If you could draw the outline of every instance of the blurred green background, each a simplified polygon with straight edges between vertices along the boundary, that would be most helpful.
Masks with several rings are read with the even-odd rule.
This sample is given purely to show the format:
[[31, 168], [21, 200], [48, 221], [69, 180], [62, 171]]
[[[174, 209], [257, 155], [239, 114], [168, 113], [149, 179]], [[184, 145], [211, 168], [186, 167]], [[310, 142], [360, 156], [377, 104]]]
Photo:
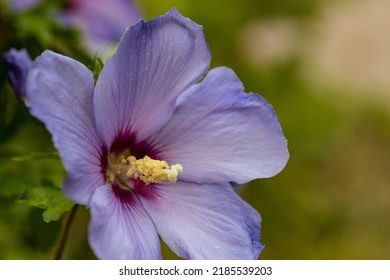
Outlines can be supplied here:
[[[175, 7], [184, 15], [202, 25], [212, 54], [212, 67], [225, 65], [233, 69], [245, 85], [246, 91], [259, 93], [272, 104], [278, 116], [289, 145], [290, 159], [284, 170], [274, 178], [255, 180], [239, 190], [241, 196], [260, 212], [263, 218], [261, 234], [265, 247], [260, 259], [390, 259], [390, 172], [390, 35], [390, 2], [386, 0], [341, 0], [337, 1], [303, 0], [231, 0], [165, 1], [137, 0], [137, 5], [144, 19], [149, 20]], [[49, 207], [51, 197], [32, 207], [29, 199], [43, 188], [59, 189], [65, 173], [52, 145], [49, 134], [39, 122], [30, 117], [22, 102], [16, 99], [6, 79], [5, 65], [2, 60], [0, 73], [0, 259], [51, 259], [64, 217], [46, 224], [42, 218], [43, 208]], [[4, 0], [0, 0], [0, 54], [11, 48], [27, 48], [33, 58], [48, 48], [70, 56], [92, 67], [94, 58], [80, 47], [80, 34], [75, 30], [64, 29], [53, 20], [38, 16], [41, 11], [15, 14], [4, 9]], [[94, 259], [87, 240], [88, 209], [79, 207], [63, 257], [67, 259]], [[164, 246], [164, 257], [170, 259], [178, 258]]]

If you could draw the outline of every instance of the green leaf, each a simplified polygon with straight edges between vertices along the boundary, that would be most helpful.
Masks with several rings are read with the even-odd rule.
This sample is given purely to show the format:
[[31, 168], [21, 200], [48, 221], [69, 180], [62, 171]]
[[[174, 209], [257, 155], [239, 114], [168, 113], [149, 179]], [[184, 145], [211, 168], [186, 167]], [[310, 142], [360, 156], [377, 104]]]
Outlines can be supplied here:
[[22, 196], [18, 199], [18, 202], [31, 206], [40, 208], [45, 210], [43, 213], [43, 217], [44, 221], [48, 223], [60, 219], [62, 215], [68, 211], [73, 207], [74, 203], [70, 201], [65, 197], [60, 188], [56, 187], [50, 181], [49, 185], [47, 180], [44, 186], [28, 189], [24, 192]]
[[92, 64], [92, 65], [89, 66], [89, 69], [93, 72], [95, 84], [97, 80], [104, 65], [104, 63], [101, 58], [97, 57], [96, 56]]
[[22, 156], [16, 157], [14, 157], [11, 159], [18, 162], [23, 161], [28, 161], [46, 159], [60, 159], [60, 158], [57, 152], [48, 153], [44, 153], [32, 152], [30, 154]]

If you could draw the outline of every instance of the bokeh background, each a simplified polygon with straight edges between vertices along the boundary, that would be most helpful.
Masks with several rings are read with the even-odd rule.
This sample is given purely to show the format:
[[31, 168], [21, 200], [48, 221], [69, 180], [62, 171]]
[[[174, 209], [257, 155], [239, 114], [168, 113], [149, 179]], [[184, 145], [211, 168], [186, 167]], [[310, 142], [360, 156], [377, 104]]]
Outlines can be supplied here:
[[[272, 104], [278, 116], [289, 145], [290, 159], [284, 170], [273, 178], [256, 180], [239, 189], [241, 196], [260, 212], [263, 218], [261, 234], [265, 247], [260, 259], [390, 259], [390, 111], [390, 2], [386, 0], [246, 0], [242, 1], [230, 0], [159, 0], [139, 0], [135, 3], [138, 14], [147, 21], [175, 7], [184, 15], [202, 25], [212, 54], [212, 67], [225, 65], [233, 69], [245, 85], [246, 91], [259, 93]], [[45, 208], [56, 207], [57, 194], [49, 195], [45, 191], [41, 202], [41, 190], [49, 189], [55, 193], [60, 188], [65, 172], [44, 126], [30, 116], [24, 106], [14, 95], [7, 81], [5, 64], [1, 60], [0, 73], [0, 259], [51, 259], [65, 215], [56, 221], [45, 222], [42, 217]], [[59, 24], [50, 11], [70, 8], [61, 1], [49, 1], [38, 8], [21, 11], [10, 9], [9, 0], [0, 0], [0, 55], [10, 48], [26, 48], [34, 59], [45, 49], [51, 49], [79, 60], [92, 68], [96, 65], [95, 53], [83, 42], [83, 33], [74, 26], [70, 28]], [[95, 259], [88, 246], [87, 236], [88, 210], [79, 206], [63, 256], [66, 259]], [[178, 258], [164, 245], [163, 254], [166, 259]], [[69, 205], [63, 201], [61, 207], [68, 209]]]

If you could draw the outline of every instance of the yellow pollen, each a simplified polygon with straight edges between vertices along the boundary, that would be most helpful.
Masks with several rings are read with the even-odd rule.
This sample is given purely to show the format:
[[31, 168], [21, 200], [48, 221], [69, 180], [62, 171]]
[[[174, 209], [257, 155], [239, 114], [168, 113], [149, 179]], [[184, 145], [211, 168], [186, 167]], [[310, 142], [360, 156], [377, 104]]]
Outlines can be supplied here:
[[147, 185], [154, 183], [160, 183], [166, 180], [174, 184], [177, 180], [178, 174], [183, 171], [183, 167], [179, 164], [175, 164], [170, 167], [166, 161], [155, 160], [147, 156], [141, 159], [137, 159], [133, 156], [130, 156], [125, 159], [121, 158], [121, 163], [126, 165], [128, 168], [124, 175], [135, 179], [139, 179]]

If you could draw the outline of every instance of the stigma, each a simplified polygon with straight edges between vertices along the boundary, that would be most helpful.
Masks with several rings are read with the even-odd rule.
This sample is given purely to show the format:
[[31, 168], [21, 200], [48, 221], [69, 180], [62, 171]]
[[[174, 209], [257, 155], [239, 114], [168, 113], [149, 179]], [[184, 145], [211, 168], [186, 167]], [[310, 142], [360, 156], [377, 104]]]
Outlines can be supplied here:
[[178, 176], [183, 170], [182, 165], [176, 164], [169, 166], [166, 161], [157, 160], [153, 159], [148, 156], [143, 157], [142, 159], [138, 159], [134, 156], [130, 156], [126, 158], [122, 155], [120, 162], [121, 167], [119, 172], [128, 178], [139, 179], [146, 185], [154, 183], [161, 183], [168, 180], [169, 182], [174, 183], [177, 181]]

